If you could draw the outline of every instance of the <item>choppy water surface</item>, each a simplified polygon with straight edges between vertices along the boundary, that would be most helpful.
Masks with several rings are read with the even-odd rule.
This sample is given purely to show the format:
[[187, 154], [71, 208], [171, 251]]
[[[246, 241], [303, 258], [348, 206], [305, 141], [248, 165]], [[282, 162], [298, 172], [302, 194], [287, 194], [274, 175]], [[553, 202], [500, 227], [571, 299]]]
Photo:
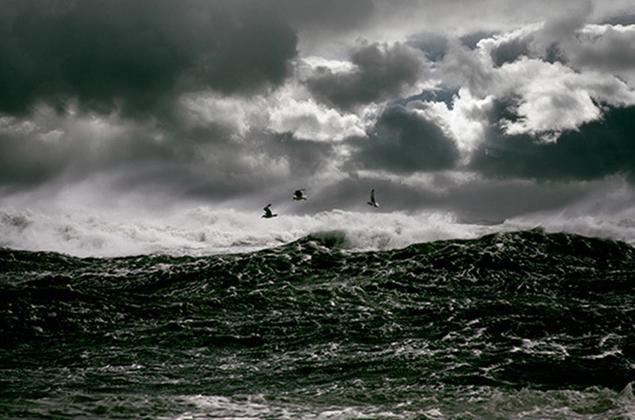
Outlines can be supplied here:
[[345, 250], [346, 237], [337, 233], [310, 236], [284, 246], [246, 254], [187, 257], [148, 256], [107, 259], [83, 259], [55, 254], [0, 249], [0, 414], [4, 416], [105, 416], [293, 418], [487, 417], [510, 418], [626, 418], [635, 412], [631, 383], [635, 378], [635, 249], [621, 242], [534, 231], [492, 234], [479, 239], [431, 242], [391, 251], [356, 252]]

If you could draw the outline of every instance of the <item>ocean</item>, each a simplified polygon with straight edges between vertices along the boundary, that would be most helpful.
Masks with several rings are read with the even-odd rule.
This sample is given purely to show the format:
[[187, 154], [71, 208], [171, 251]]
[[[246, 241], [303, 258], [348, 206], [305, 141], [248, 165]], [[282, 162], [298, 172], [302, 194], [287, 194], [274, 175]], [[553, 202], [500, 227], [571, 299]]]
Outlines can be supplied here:
[[155, 252], [132, 256], [81, 257], [49, 251], [20, 250], [6, 246], [0, 249], [0, 410], [1, 417], [166, 418], [307, 418], [311, 419], [384, 418], [479, 418], [576, 419], [633, 418], [635, 411], [632, 383], [635, 379], [635, 248], [621, 241], [533, 229], [516, 231], [474, 232], [468, 238], [435, 240], [396, 247], [362, 250], [351, 245], [351, 236], [339, 230], [325, 231], [260, 249], [202, 255], [164, 255]]

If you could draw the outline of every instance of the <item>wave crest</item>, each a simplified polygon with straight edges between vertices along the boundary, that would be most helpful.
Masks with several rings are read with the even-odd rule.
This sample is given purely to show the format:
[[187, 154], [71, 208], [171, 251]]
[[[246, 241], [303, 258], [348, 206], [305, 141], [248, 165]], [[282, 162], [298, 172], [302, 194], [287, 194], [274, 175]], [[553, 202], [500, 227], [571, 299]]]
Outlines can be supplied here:
[[154, 214], [88, 213], [84, 211], [34, 211], [0, 210], [0, 246], [17, 249], [59, 252], [79, 256], [102, 256], [107, 257], [145, 254], [200, 255], [234, 252], [247, 252], [292, 242], [309, 235], [324, 246], [360, 250], [375, 250], [399, 248], [415, 243], [441, 239], [472, 238], [494, 231], [494, 227], [457, 223], [451, 214], [436, 212], [411, 214], [399, 213], [365, 213], [336, 210], [309, 215], [287, 215], [264, 221], [259, 214], [232, 210], [214, 210], [203, 206], [187, 210], [170, 214]]
[[635, 244], [635, 223], [628, 223], [629, 218], [621, 217], [614, 219], [547, 218], [543, 220], [530, 218], [517, 219], [494, 225], [459, 223], [452, 214], [440, 212], [424, 212], [409, 214], [398, 212], [386, 213], [372, 212], [366, 213], [337, 210], [322, 212], [312, 215], [286, 215], [270, 220], [263, 220], [258, 213], [233, 210], [216, 210], [205, 207], [196, 207], [184, 211], [161, 214], [104, 212], [100, 213], [81, 210], [0, 210], [0, 247], [37, 251], [52, 251], [78, 256], [96, 256], [109, 257], [145, 254], [202, 255], [237, 252], [246, 252], [277, 246], [299, 240], [310, 235], [321, 246], [355, 250], [380, 250], [401, 248], [417, 243], [448, 239], [471, 239], [490, 233], [525, 229], [541, 226], [548, 232], [566, 232], [621, 240]]

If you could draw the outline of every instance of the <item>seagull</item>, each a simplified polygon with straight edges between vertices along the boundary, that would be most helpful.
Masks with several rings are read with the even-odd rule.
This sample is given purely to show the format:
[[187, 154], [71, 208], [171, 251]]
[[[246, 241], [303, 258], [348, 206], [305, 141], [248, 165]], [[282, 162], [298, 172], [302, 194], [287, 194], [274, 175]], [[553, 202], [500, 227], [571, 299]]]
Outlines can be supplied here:
[[300, 200], [307, 200], [307, 198], [304, 194], [304, 189], [300, 189], [295, 191], [293, 196], [293, 200], [299, 201]]
[[270, 208], [272, 204], [267, 204], [263, 209], [265, 213], [265, 214], [262, 215], [262, 218], [272, 218], [277, 216], [277, 214], [273, 214]]
[[379, 207], [379, 203], [375, 200], [375, 191], [373, 188], [371, 191], [370, 197], [370, 201], [367, 202], [368, 205], [376, 208]]

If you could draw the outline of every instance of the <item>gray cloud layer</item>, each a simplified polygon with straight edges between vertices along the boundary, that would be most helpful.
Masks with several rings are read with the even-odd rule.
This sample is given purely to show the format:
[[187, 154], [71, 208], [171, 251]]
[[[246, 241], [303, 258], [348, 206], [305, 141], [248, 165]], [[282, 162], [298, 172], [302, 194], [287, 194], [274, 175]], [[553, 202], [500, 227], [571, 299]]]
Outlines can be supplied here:
[[151, 111], [160, 105], [168, 105], [171, 98], [181, 92], [212, 88], [226, 93], [243, 92], [281, 83], [289, 73], [289, 61], [296, 56], [296, 34], [287, 24], [259, 7], [240, 7], [242, 3], [188, 0], [176, 2], [167, 0], [147, 1], [104, 1], [94, 2], [25, 0], [0, 9], [0, 54], [4, 63], [0, 68], [0, 112], [23, 113], [39, 101], [62, 105], [70, 99], [77, 98], [83, 106], [105, 112], [119, 106], [128, 111]]
[[363, 47], [354, 52], [351, 57], [351, 61], [356, 67], [349, 71], [335, 72], [327, 68], [319, 68], [316, 74], [307, 81], [309, 89], [317, 96], [338, 107], [347, 108], [357, 105], [398, 96], [403, 88], [414, 84], [420, 78], [423, 68], [423, 64], [420, 58], [407, 46], [400, 44], [390, 45], [372, 44]]
[[[553, 143], [543, 143], [528, 135], [506, 135], [495, 124], [491, 129], [483, 146], [474, 156], [472, 164], [473, 168], [490, 176], [532, 178], [542, 180], [586, 180], [598, 178], [613, 174], [624, 174], [632, 179], [635, 174], [635, 144], [632, 140], [635, 129], [635, 107], [609, 110], [602, 121], [595, 121], [585, 124], [577, 131], [566, 131]], [[504, 113], [504, 105], [497, 108], [499, 115]]]
[[160, 192], [173, 196], [221, 200], [265, 190], [292, 178], [305, 179], [317, 173], [329, 160], [334, 147], [326, 142], [298, 141], [289, 136], [257, 131], [247, 133], [245, 139], [237, 140], [229, 128], [217, 124], [203, 127], [172, 126], [168, 127], [120, 120], [114, 121], [102, 121], [86, 114], [81, 120], [49, 116], [50, 126], [63, 126], [63, 131], [56, 135], [40, 120], [40, 128], [21, 131], [19, 126], [4, 131], [0, 138], [0, 187], [10, 191], [34, 188], [47, 184], [71, 183], [91, 179], [105, 178], [102, 187], [118, 190], [144, 190], [149, 193]]
[[376, 124], [366, 139], [355, 141], [358, 151], [353, 161], [365, 168], [386, 170], [396, 173], [407, 173], [431, 171], [453, 168], [458, 158], [458, 152], [454, 143], [442, 130], [437, 124], [401, 106], [394, 106], [387, 109], [379, 118]]

